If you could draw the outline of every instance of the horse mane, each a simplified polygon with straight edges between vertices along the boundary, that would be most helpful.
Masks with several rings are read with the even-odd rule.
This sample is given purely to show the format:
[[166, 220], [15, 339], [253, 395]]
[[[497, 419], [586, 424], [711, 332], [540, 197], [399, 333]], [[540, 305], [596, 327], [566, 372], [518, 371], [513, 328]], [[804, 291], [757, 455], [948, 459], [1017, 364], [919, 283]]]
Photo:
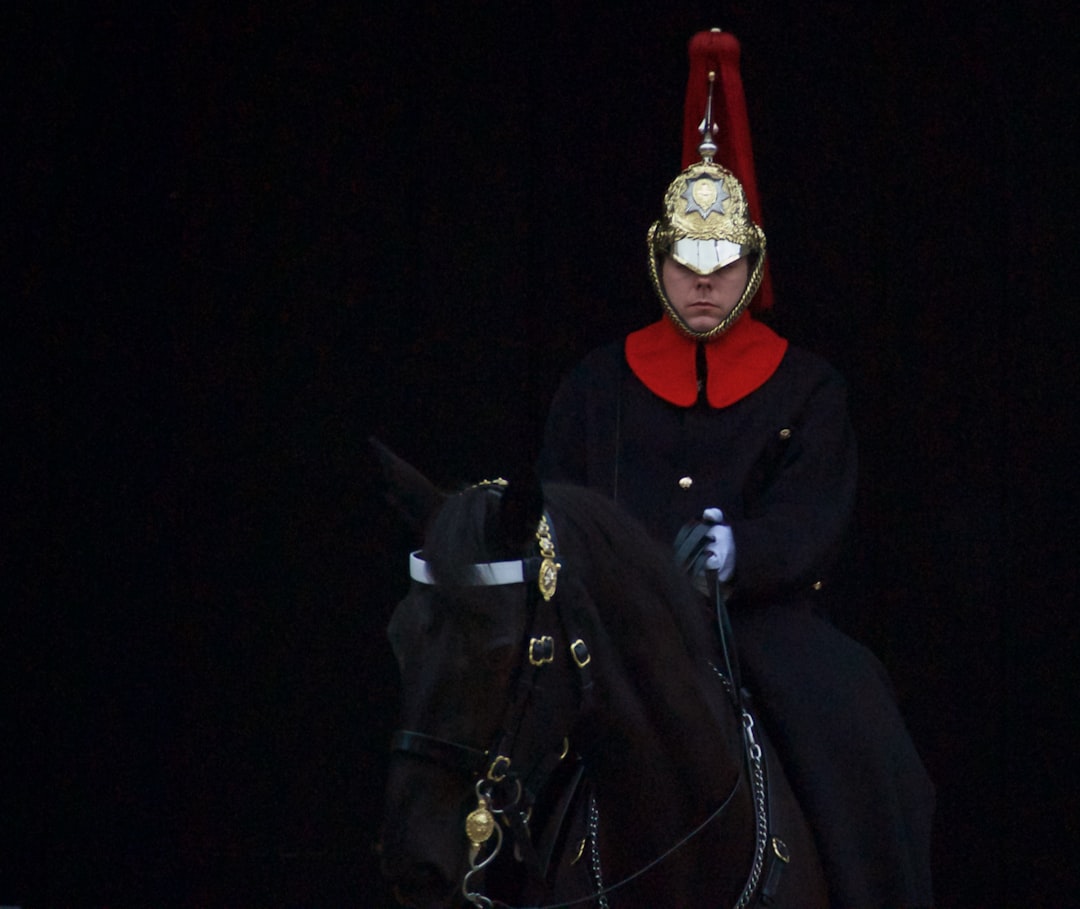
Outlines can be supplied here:
[[[616, 609], [619, 617], [647, 617], [659, 610], [665, 611], [678, 628], [687, 654], [699, 659], [702, 666], [715, 657], [715, 642], [712, 636], [711, 616], [688, 578], [677, 568], [671, 547], [656, 540], [641, 523], [608, 498], [592, 490], [567, 484], [549, 483], [544, 488], [560, 550], [590, 574], [588, 584], [601, 610]], [[605, 592], [617, 592], [617, 602], [599, 602]]]

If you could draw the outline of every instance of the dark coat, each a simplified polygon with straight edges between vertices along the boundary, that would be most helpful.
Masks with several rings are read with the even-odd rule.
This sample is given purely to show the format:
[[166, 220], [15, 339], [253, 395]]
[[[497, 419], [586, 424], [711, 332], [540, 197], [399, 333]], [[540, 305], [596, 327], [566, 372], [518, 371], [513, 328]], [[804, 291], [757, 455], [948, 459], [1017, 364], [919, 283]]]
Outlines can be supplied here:
[[635, 377], [626, 364], [620, 343], [595, 350], [562, 384], [550, 411], [540, 467], [542, 477], [585, 485], [604, 492], [647, 526], [660, 542], [672, 543], [679, 528], [711, 506], [722, 508], [736, 540], [735, 598], [807, 595], [822, 582], [852, 515], [856, 478], [856, 446], [847, 415], [845, 386], [839, 374], [818, 357], [790, 346], [775, 374], [760, 389], [719, 411], [703, 404], [684, 409], [658, 398]]
[[814, 607], [852, 516], [856, 482], [856, 447], [847, 412], [845, 382], [824, 360], [790, 345], [775, 373], [761, 387], [726, 408], [714, 409], [704, 402], [682, 409], [648, 391], [628, 367], [621, 342], [594, 351], [563, 381], [550, 411], [539, 468], [541, 478], [579, 484], [606, 492], [661, 540], [670, 544], [680, 527], [710, 507], [721, 507], [735, 539], [736, 563], [729, 603], [743, 674], [816, 835], [835, 907], [931, 906], [929, 858], [933, 790], [899, 714], [885, 670], [871, 653], [828, 623]]

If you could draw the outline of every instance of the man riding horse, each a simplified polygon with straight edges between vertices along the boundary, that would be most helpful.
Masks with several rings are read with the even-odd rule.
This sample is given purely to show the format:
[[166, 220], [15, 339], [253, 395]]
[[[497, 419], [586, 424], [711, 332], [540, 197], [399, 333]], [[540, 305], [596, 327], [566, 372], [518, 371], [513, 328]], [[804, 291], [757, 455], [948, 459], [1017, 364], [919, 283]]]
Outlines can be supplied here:
[[815, 836], [835, 908], [931, 906], [930, 839], [934, 792], [899, 713], [884, 668], [867, 650], [838, 631], [822, 614], [821, 595], [852, 514], [856, 487], [856, 450], [842, 377], [819, 357], [788, 343], [757, 317], [772, 304], [735, 38], [715, 30], [699, 34], [691, 41], [683, 170], [666, 191], [663, 216], [648, 231], [648, 270], [664, 311], [660, 320], [588, 355], [565, 380], [552, 403], [539, 470], [542, 478], [591, 487], [604, 493], [645, 524], [658, 540], [671, 541], [688, 522], [702, 524], [700, 558], [691, 560], [703, 591], [710, 585], [730, 619], [743, 681], [769, 731]]

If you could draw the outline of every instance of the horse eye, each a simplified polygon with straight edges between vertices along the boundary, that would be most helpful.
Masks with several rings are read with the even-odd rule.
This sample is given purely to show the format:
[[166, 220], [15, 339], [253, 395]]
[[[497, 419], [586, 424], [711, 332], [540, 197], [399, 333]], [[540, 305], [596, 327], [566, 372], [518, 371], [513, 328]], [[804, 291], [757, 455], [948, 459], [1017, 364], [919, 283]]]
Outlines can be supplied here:
[[394, 656], [400, 669], [404, 669], [404, 658], [408, 648], [398, 626], [392, 621], [387, 630], [387, 636]]
[[394, 611], [387, 628], [387, 636], [393, 653], [400, 667], [404, 665], [404, 661], [407, 654], [416, 650], [431, 632], [433, 612], [430, 603], [424, 598], [410, 595], [400, 602]]

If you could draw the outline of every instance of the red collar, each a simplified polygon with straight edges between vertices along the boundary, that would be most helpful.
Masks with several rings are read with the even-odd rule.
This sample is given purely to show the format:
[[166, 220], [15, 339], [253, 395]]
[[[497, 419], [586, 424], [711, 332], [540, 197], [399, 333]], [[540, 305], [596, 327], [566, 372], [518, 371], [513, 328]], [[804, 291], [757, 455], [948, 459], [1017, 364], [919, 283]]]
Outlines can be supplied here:
[[[770, 328], [746, 313], [728, 331], [704, 345], [707, 365], [707, 397], [711, 407], [720, 408], [732, 404], [759, 388], [774, 374], [789, 344]], [[625, 344], [626, 358], [635, 375], [656, 395], [678, 406], [689, 407], [698, 399], [696, 352], [699, 342], [684, 335], [666, 318], [628, 335]]]

